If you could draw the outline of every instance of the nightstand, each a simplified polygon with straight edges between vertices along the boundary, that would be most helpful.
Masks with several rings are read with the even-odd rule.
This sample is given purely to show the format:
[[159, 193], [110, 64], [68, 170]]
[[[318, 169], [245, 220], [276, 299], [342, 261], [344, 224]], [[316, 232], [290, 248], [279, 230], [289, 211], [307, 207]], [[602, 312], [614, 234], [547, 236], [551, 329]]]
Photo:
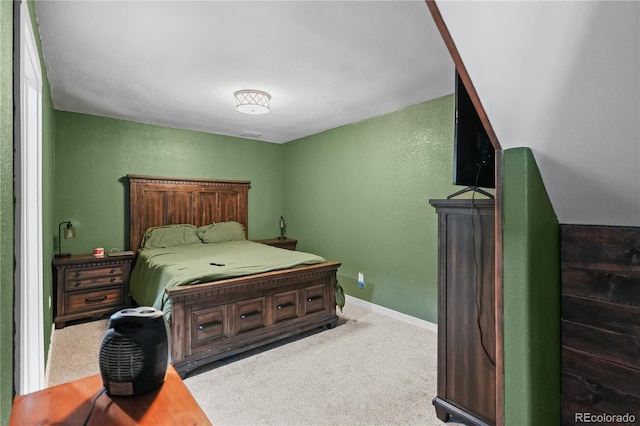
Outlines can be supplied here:
[[104, 314], [110, 314], [130, 305], [129, 296], [129, 280], [132, 263], [134, 259], [133, 255], [96, 258], [91, 254], [81, 254], [63, 258], [54, 258], [53, 262], [54, 274], [54, 292], [56, 299], [54, 307], [54, 321], [56, 329], [64, 328], [67, 321], [88, 318]]
[[278, 238], [271, 238], [273, 239], [254, 240], [255, 242], [269, 245], [277, 247], [291, 250], [295, 250], [297, 242], [297, 240], [295, 239], [286, 238], [282, 239]]

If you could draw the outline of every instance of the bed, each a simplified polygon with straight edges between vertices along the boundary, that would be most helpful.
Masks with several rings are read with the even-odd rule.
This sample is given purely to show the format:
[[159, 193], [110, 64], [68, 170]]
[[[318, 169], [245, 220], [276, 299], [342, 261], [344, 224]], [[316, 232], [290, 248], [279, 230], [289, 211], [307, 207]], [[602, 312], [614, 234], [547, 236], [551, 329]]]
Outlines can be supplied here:
[[[129, 189], [129, 246], [137, 255], [131, 282], [131, 296], [137, 304], [152, 305], [164, 310], [169, 321], [172, 344], [172, 363], [182, 377], [196, 368], [214, 361], [314, 329], [325, 327], [332, 328], [337, 324], [335, 293], [337, 284], [336, 273], [340, 263], [326, 260], [313, 254], [294, 252], [246, 240], [248, 233], [248, 199], [249, 181], [180, 178], [128, 175]], [[141, 270], [150, 265], [149, 257], [158, 260], [177, 253], [184, 261], [169, 261], [175, 271], [182, 270], [190, 263], [198, 263], [206, 273], [194, 272], [178, 278], [168, 273], [146, 273]], [[284, 262], [254, 270], [245, 262], [228, 256], [255, 250], [261, 260], [275, 256]], [[184, 240], [186, 248], [163, 247], [162, 239], [153, 235], [156, 229], [168, 230], [173, 242], [176, 233], [185, 232]], [[245, 237], [219, 241], [210, 231], [221, 224], [234, 228], [235, 236], [241, 228]], [[189, 228], [194, 228], [202, 243], [193, 240]], [[201, 250], [204, 261], [196, 260]], [[164, 284], [154, 282], [159, 276]], [[149, 239], [156, 241], [149, 246]], [[138, 251], [142, 245], [148, 248]]]

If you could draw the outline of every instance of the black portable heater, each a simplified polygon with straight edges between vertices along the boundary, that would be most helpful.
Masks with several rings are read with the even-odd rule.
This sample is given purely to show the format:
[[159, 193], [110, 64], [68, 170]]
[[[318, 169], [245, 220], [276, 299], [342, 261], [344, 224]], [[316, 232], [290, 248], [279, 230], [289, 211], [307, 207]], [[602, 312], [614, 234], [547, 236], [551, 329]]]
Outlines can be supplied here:
[[134, 396], [150, 392], [161, 386], [164, 381], [170, 359], [169, 329], [163, 312], [151, 307], [138, 307], [120, 310], [111, 316], [108, 327], [100, 348], [99, 358], [100, 370], [104, 386], [108, 394], [115, 396]]

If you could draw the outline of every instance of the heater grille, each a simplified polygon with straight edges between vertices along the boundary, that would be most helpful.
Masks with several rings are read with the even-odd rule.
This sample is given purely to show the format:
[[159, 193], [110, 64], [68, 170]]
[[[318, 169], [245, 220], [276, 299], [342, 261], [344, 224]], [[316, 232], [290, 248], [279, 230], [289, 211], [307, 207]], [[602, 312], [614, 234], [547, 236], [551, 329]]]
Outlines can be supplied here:
[[139, 376], [143, 369], [145, 357], [144, 349], [130, 336], [115, 333], [106, 335], [102, 343], [100, 351], [99, 360], [102, 374], [107, 374], [111, 382], [132, 382]]

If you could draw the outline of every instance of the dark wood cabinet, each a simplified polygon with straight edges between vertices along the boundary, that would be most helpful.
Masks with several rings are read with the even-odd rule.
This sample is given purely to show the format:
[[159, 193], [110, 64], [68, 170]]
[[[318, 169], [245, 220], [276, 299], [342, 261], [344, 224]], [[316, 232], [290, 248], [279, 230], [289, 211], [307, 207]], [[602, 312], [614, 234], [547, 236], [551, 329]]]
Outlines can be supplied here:
[[63, 328], [67, 321], [86, 318], [99, 315], [112, 313], [129, 305], [129, 279], [134, 256], [130, 255], [96, 258], [91, 254], [81, 254], [68, 257], [54, 259], [53, 264], [55, 279], [55, 288], [56, 302], [54, 308], [54, 322], [56, 328]]
[[495, 251], [494, 224], [494, 199], [447, 199], [443, 200], [430, 200], [430, 204], [435, 207], [438, 217], [438, 376], [437, 395], [433, 401], [438, 419], [446, 421], [452, 416], [470, 425], [496, 424], [496, 394], [494, 290], [494, 255]]

